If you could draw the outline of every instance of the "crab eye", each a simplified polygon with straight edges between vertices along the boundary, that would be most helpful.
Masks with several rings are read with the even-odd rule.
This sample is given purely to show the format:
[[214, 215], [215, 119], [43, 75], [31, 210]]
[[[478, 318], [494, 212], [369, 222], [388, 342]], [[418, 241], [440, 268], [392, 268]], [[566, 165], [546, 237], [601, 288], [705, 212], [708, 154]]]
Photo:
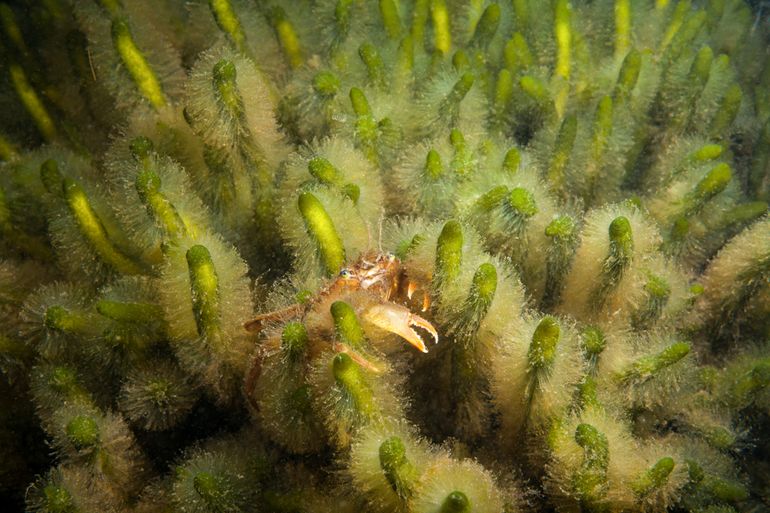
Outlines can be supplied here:
[[340, 271], [339, 276], [346, 279], [352, 277], [352, 273], [349, 269], [345, 268]]

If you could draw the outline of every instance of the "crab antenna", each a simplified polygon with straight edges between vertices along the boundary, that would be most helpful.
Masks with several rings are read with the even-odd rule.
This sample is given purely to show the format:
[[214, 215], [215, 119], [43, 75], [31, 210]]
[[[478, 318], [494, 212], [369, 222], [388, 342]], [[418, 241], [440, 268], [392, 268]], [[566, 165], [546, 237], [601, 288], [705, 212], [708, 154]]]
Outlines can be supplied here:
[[384, 219], [385, 215], [385, 210], [383, 206], [380, 210], [380, 215], [378, 225], [378, 250], [379, 254], [383, 254], [382, 245], [382, 239]]
[[367, 243], [366, 250], [368, 251], [372, 244], [372, 238], [370, 226], [368, 221], [364, 219], [364, 223], [366, 227], [367, 231]]

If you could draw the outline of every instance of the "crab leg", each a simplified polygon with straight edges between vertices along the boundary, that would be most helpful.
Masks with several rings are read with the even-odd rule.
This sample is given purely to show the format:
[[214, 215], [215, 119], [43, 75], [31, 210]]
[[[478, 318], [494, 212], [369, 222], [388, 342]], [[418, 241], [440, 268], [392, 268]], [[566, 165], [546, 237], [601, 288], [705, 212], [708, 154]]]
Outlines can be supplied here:
[[370, 362], [362, 355], [345, 344], [334, 342], [333, 347], [334, 351], [348, 354], [355, 362], [365, 369], [379, 375], [383, 371]]
[[419, 316], [411, 312], [403, 306], [392, 303], [386, 303], [373, 306], [369, 308], [364, 312], [363, 317], [369, 322], [380, 328], [392, 333], [396, 334], [403, 338], [425, 354], [428, 350], [422, 338], [412, 327], [415, 326], [423, 329], [430, 333], [436, 343], [438, 342], [438, 333], [430, 322]]
[[246, 331], [253, 332], [260, 331], [266, 323], [282, 320], [297, 316], [303, 312], [303, 306], [299, 304], [294, 304], [282, 309], [262, 314], [244, 323], [244, 327]]

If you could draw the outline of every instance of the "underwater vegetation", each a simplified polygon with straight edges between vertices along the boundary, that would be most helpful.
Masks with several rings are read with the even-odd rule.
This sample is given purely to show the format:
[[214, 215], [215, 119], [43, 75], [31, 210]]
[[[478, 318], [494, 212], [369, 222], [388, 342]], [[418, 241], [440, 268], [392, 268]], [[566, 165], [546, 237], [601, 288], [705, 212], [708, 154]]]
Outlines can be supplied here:
[[8, 510], [60, 513], [117, 512], [595, 512], [757, 512], [770, 510], [770, 43], [766, 2], [730, 0], [466, 0], [45, 0], [0, 4], [0, 499]]

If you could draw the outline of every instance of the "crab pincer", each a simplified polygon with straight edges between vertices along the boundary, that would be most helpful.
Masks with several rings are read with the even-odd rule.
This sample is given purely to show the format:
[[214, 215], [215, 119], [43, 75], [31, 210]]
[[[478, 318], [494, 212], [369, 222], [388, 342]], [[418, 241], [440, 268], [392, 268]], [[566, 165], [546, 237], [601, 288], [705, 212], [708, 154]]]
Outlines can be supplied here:
[[436, 343], [438, 343], [438, 333], [431, 323], [418, 315], [414, 314], [406, 307], [393, 303], [388, 302], [375, 305], [369, 308], [364, 312], [363, 317], [372, 324], [382, 329], [400, 336], [422, 352], [427, 354], [428, 350], [421, 336], [414, 330], [413, 326], [423, 329], [431, 335]]

